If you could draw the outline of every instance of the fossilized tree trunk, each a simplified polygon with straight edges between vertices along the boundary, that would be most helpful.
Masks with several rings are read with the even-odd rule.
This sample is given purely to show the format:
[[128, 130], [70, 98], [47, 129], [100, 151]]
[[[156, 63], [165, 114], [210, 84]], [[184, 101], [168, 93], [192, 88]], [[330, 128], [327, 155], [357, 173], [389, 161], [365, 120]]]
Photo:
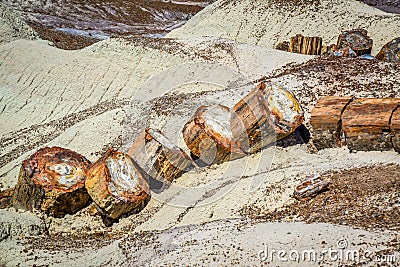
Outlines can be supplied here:
[[302, 123], [304, 119], [303, 112], [298, 101], [292, 93], [279, 86], [274, 84], [261, 82], [261, 83], [233, 107], [234, 115], [231, 120], [232, 131], [234, 138], [239, 144], [242, 150], [248, 153], [253, 153], [274, 142], [282, 139], [294, 132]]
[[290, 38], [290, 42], [288, 52], [297, 53], [308, 55], [319, 55], [321, 54], [322, 44], [322, 38], [318, 37], [306, 37], [300, 34], [298, 34], [295, 36]]
[[85, 186], [95, 205], [99, 212], [102, 216], [104, 221], [111, 220], [111, 221], [119, 219], [122, 215], [127, 214], [133, 211], [137, 208], [143, 208], [143, 205], [149, 197], [149, 190], [148, 185], [139, 168], [134, 162], [129, 155], [110, 149], [109, 149], [106, 154], [97, 161], [94, 164], [88, 171]]
[[396, 152], [400, 153], [400, 105], [393, 113], [392, 115], [390, 128], [391, 130], [391, 134], [393, 135], [392, 140], [392, 144]]
[[217, 164], [244, 156], [245, 155], [233, 138], [230, 125], [231, 111], [228, 107], [221, 105], [213, 105], [211, 106], [203, 106], [199, 107], [189, 122], [186, 123], [182, 131], [184, 140], [196, 162], [201, 165], [205, 164], [206, 165]]
[[340, 147], [340, 146], [344, 145], [344, 137], [342, 137], [342, 123], [341, 116], [348, 104], [352, 101], [353, 97], [327, 96], [319, 99], [314, 107], [311, 112], [311, 118], [310, 122], [312, 126], [313, 130], [313, 143], [318, 150], [326, 148]]
[[358, 56], [360, 56], [364, 54], [371, 54], [373, 44], [373, 40], [367, 35], [367, 31], [363, 29], [354, 29], [356, 30], [345, 31], [341, 34], [339, 35], [337, 45], [339, 50], [347, 46], [351, 48]]
[[395, 62], [399, 63], [400, 61], [400, 37], [399, 37], [384, 45], [383, 47], [380, 51], [376, 56], [376, 59], [381, 60], [383, 60], [389, 62]]
[[150, 190], [155, 192], [159, 192], [168, 187], [169, 184], [175, 179], [179, 177], [185, 172], [189, 171], [193, 166], [192, 161], [188, 155], [181, 149], [175, 145], [158, 130], [147, 128], [137, 139], [131, 147], [128, 153], [134, 160], [149, 176], [148, 178]]
[[46, 147], [39, 150], [27, 159], [23, 161], [20, 171], [17, 184], [15, 187], [12, 199], [13, 206], [18, 209], [23, 209], [28, 210], [37, 209], [50, 215], [56, 217], [61, 217], [67, 214], [73, 214], [86, 205], [90, 198], [84, 186], [86, 176], [86, 172], [91, 163], [85, 158], [79, 154], [70, 150], [58, 147]]
[[390, 130], [390, 119], [394, 110], [396, 109], [400, 102], [400, 99], [390, 98], [381, 99], [371, 98], [366, 98], [362, 99], [356, 99], [349, 104], [343, 113], [342, 118], [342, 129], [346, 137], [346, 143], [350, 150], [368, 151], [371, 150], [379, 150], [383, 151], [392, 149], [391, 135]]

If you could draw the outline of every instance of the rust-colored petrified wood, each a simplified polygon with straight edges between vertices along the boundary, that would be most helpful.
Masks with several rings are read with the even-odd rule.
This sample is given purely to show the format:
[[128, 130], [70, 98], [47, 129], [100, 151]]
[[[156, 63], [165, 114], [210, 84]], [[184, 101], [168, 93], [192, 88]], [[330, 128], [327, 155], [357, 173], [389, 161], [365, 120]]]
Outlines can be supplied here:
[[290, 38], [290, 42], [288, 50], [288, 52], [297, 53], [308, 55], [319, 55], [321, 54], [322, 46], [322, 38], [320, 37], [312, 37], [304, 36], [300, 34], [298, 34], [295, 36]]
[[364, 54], [371, 54], [373, 44], [373, 40], [367, 35], [367, 31], [363, 29], [354, 29], [356, 30], [352, 30], [341, 32], [343, 33], [339, 35], [337, 43], [338, 49], [343, 49], [341, 48], [349, 47], [359, 56], [363, 55]]
[[400, 104], [392, 114], [390, 127], [392, 136], [392, 144], [396, 152], [400, 153]]
[[242, 150], [247, 153], [253, 153], [258, 151], [268, 145], [284, 138], [292, 133], [301, 125], [304, 120], [304, 115], [300, 105], [294, 94], [280, 86], [275, 84], [260, 82], [251, 92], [235, 105], [233, 109], [234, 113], [231, 119], [231, 125], [234, 138], [239, 144]]
[[139, 168], [134, 162], [130, 156], [124, 153], [109, 149], [104, 156], [94, 163], [92, 167], [88, 171], [85, 186], [96, 207], [103, 218], [111, 221], [119, 219], [122, 215], [127, 214], [142, 206], [149, 197], [149, 190], [148, 185]]
[[184, 140], [187, 146], [190, 150], [192, 156], [198, 164], [205, 165], [217, 164], [244, 156], [245, 154], [240, 148], [233, 138], [230, 125], [231, 111], [228, 107], [221, 105], [213, 105], [211, 106], [203, 106], [199, 107], [191, 119], [185, 125], [182, 131]]
[[377, 54], [375, 58], [379, 60], [383, 60], [389, 62], [395, 62], [399, 63], [400, 61], [400, 37], [397, 38], [391, 41], [385, 45], [383, 47], [378, 54]]
[[342, 129], [346, 138], [346, 144], [350, 150], [369, 151], [378, 150], [382, 151], [392, 149], [391, 135], [390, 130], [390, 119], [394, 110], [396, 109], [400, 102], [399, 98], [365, 98], [354, 100], [348, 105], [342, 115]]
[[348, 104], [352, 101], [352, 97], [331, 96], [327, 96], [319, 99], [314, 107], [311, 112], [311, 117], [310, 122], [312, 126], [313, 143], [318, 150], [326, 148], [341, 147], [344, 143], [344, 137], [342, 137], [342, 125], [341, 116]]
[[56, 147], [46, 147], [37, 151], [27, 159], [23, 161], [20, 171], [17, 184], [15, 187], [12, 199], [13, 206], [18, 209], [23, 209], [27, 210], [38, 209], [45, 213], [55, 217], [61, 217], [67, 214], [73, 214], [86, 205], [90, 198], [84, 186], [87, 171], [91, 164], [85, 157], [73, 151], [64, 148]]
[[148, 176], [149, 186], [151, 190], [157, 193], [167, 188], [172, 181], [180, 176], [185, 172], [189, 171], [193, 166], [191, 158], [181, 149], [170, 141], [168, 138], [163, 135], [161, 131], [150, 128], [146, 128], [143, 133], [139, 136], [129, 150], [128, 155], [132, 157], [134, 160]]

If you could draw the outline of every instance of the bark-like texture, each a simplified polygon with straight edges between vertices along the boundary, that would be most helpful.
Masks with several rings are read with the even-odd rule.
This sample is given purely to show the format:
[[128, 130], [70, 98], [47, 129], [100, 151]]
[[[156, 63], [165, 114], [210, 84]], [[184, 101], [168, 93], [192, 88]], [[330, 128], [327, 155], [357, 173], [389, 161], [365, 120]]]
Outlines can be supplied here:
[[275, 84], [262, 82], [233, 107], [234, 114], [231, 119], [232, 130], [234, 138], [240, 145], [241, 149], [247, 153], [253, 153], [260, 150], [267, 145], [284, 138], [295, 131], [297, 127], [301, 125], [304, 120], [304, 115], [300, 105], [293, 93]]
[[18, 182], [15, 187], [12, 201], [14, 208], [28, 210], [37, 209], [50, 215], [56, 217], [61, 217], [67, 214], [73, 214], [86, 205], [90, 198], [86, 191], [84, 185], [86, 177], [86, 172], [91, 163], [85, 158], [79, 154], [70, 150], [58, 147], [46, 147], [39, 150], [23, 162], [19, 173]]
[[192, 155], [197, 163], [206, 165], [217, 164], [244, 156], [245, 154], [234, 140], [232, 133], [230, 124], [231, 116], [231, 111], [228, 107], [221, 105], [214, 105], [210, 106], [203, 106], [199, 107], [190, 121], [186, 123], [182, 131], [184, 140]]
[[391, 135], [390, 130], [390, 120], [394, 111], [400, 103], [400, 98], [387, 98], [383, 99], [371, 98], [365, 98], [363, 99], [356, 99], [349, 104], [343, 113], [342, 118], [342, 129], [346, 137], [346, 144], [350, 150], [357, 150], [364, 151], [379, 150], [383, 151], [392, 149]]
[[167, 188], [172, 181], [180, 176], [185, 172], [193, 168], [193, 163], [189, 156], [181, 149], [175, 145], [161, 133], [161, 131], [149, 128], [146, 128], [144, 132], [140, 135], [128, 151], [128, 155], [132, 157], [135, 161], [149, 177], [148, 178], [150, 190], [155, 192], [159, 192]]
[[149, 197], [149, 189], [146, 181], [139, 168], [134, 162], [129, 155], [110, 149], [109, 149], [106, 154], [97, 161], [88, 171], [85, 186], [89, 194], [93, 200], [98, 210], [105, 220], [115, 220], [139, 207], [142, 207]]
[[310, 122], [313, 129], [312, 133], [313, 137], [313, 143], [318, 150], [326, 148], [341, 147], [344, 143], [344, 139], [342, 136], [342, 124], [341, 117], [347, 105], [352, 101], [352, 97], [328, 96], [320, 98], [311, 112], [311, 118]]
[[397, 38], [391, 41], [384, 46], [382, 48], [378, 54], [376, 55], [376, 59], [381, 60], [383, 60], [389, 62], [394, 62], [399, 63], [400, 61], [400, 37]]
[[341, 34], [339, 35], [337, 43], [338, 48], [341, 49], [346, 47], [350, 47], [358, 56], [360, 56], [364, 54], [371, 54], [373, 44], [373, 40], [367, 35], [367, 31], [363, 29], [354, 29], [356, 30], [345, 31]]
[[298, 34], [295, 36], [290, 38], [290, 42], [288, 52], [297, 53], [308, 55], [321, 55], [322, 51], [322, 38], [320, 37], [315, 37], [317, 36], [312, 37], [304, 36], [300, 34]]
[[400, 153], [400, 105], [393, 113], [391, 119], [390, 127], [392, 136], [392, 144], [396, 152]]

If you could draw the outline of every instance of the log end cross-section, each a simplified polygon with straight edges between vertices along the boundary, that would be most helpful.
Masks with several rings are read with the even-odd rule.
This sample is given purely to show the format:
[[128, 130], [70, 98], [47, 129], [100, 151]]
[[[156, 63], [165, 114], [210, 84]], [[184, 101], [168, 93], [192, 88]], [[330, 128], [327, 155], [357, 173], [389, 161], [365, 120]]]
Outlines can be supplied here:
[[228, 107], [221, 105], [214, 105], [210, 106], [203, 106], [199, 107], [189, 122], [186, 123], [182, 131], [184, 140], [196, 162], [200, 165], [206, 165], [217, 164], [244, 156], [245, 154], [234, 140], [230, 125], [231, 111]]
[[304, 119], [303, 111], [299, 103], [294, 94], [280, 86], [275, 84], [261, 82], [253, 90], [233, 107], [234, 115], [231, 119], [232, 131], [235, 138], [240, 145], [241, 149], [247, 153], [254, 153], [268, 145], [284, 138], [294, 132], [302, 123]]
[[96, 207], [102, 216], [111, 220], [116, 220], [125, 214], [129, 213], [142, 204], [149, 198], [149, 189], [147, 183], [138, 167], [133, 161], [129, 155], [110, 149], [109, 149], [106, 154], [95, 163], [88, 171], [85, 185]]
[[12, 201], [14, 208], [28, 210], [37, 209], [45, 213], [55, 217], [61, 217], [67, 214], [73, 214], [86, 205], [90, 198], [84, 186], [87, 171], [91, 163], [85, 158], [76, 152], [66, 149], [58, 147], [46, 147], [39, 150], [27, 159], [23, 161], [20, 171], [17, 184], [15, 187]]

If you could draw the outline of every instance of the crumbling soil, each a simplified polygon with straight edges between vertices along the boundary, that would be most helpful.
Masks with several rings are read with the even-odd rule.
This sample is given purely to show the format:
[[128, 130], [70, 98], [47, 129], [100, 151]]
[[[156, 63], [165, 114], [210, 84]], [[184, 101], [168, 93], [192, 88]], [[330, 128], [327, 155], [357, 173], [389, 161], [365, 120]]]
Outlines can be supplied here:
[[398, 231], [400, 228], [400, 166], [396, 165], [387, 165], [385, 166], [374, 166], [341, 171], [330, 172], [322, 174], [322, 179], [330, 179], [331, 183], [326, 191], [319, 194], [314, 197], [300, 201], [296, 200], [293, 204], [272, 212], [261, 214], [260, 211], [251, 207], [244, 207], [240, 213], [251, 218], [273, 221], [299, 220], [308, 223], [330, 223], [342, 225], [348, 225], [365, 229], [385, 229]]

